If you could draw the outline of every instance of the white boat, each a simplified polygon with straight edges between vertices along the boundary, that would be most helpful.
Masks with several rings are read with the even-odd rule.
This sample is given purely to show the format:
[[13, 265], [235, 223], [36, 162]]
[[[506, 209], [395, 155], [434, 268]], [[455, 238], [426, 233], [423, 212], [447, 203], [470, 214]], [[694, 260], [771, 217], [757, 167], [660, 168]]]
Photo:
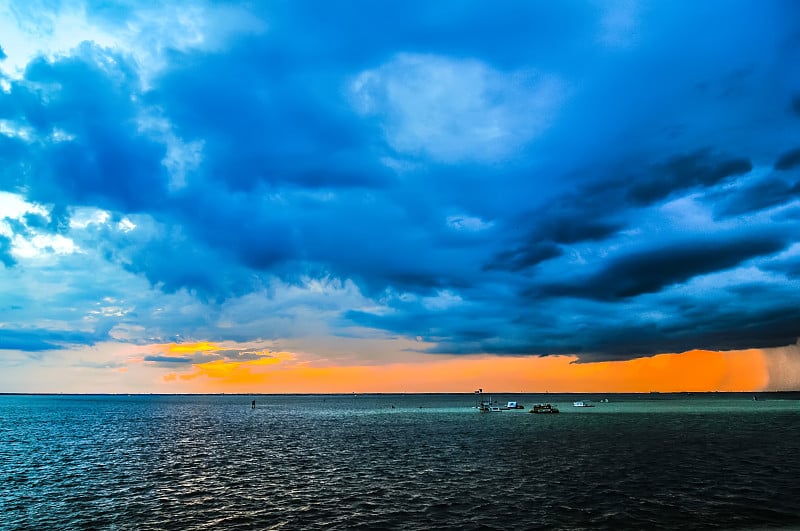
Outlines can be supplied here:
[[586, 400], [584, 401], [577, 401], [573, 402], [573, 406], [576, 407], [594, 407], [594, 406], [590, 401]]
[[478, 401], [474, 407], [478, 409], [481, 413], [498, 412], [509, 409], [509, 407], [502, 407], [498, 405], [496, 401], [493, 401], [491, 395], [487, 401], [482, 398], [482, 388], [474, 392]]
[[481, 401], [478, 408], [481, 413], [498, 412], [502, 412], [504, 408], [496, 405], [492, 405], [491, 401]]

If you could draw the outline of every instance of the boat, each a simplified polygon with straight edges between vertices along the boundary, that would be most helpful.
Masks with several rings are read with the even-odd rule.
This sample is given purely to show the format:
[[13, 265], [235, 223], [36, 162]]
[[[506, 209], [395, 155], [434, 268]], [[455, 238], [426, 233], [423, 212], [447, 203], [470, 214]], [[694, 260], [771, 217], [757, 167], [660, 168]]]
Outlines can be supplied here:
[[586, 400], [587, 401], [577, 401], [573, 402], [573, 406], [576, 407], [594, 407], [594, 406], [590, 401]]
[[555, 414], [559, 413], [558, 408], [548, 403], [549, 404], [538, 404], [533, 406], [533, 409], [530, 410], [530, 413], [541, 414]]
[[478, 408], [481, 413], [498, 412], [504, 411], [500, 406], [494, 405], [489, 401], [481, 401]]
[[497, 401], [493, 400], [491, 396], [486, 401], [483, 397], [483, 389], [481, 388], [473, 392], [476, 397], [476, 405], [473, 407], [482, 413], [506, 411], [507, 410], [513, 410], [524, 409], [524, 405], [516, 401], [508, 401], [505, 406], [500, 406]]
[[500, 406], [490, 395], [488, 400], [483, 399], [483, 389], [481, 388], [473, 392], [476, 396], [476, 404], [474, 408], [478, 409], [481, 413], [498, 412], [511, 409], [520, 409], [524, 407], [516, 402], [508, 402], [506, 406]]
[[480, 399], [478, 404], [475, 406], [481, 413], [498, 412], [504, 410], [494, 402], [490, 396], [488, 400]]

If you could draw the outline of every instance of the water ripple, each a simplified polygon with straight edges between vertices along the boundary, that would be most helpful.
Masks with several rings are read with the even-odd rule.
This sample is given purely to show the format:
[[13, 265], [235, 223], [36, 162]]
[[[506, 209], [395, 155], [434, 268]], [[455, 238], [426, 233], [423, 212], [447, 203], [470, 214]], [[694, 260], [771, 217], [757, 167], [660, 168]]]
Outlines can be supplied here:
[[[4, 508], [0, 521], [3, 529], [442, 529], [735, 529], [800, 525], [800, 410], [793, 404], [753, 415], [749, 405], [714, 407], [688, 413], [680, 403], [666, 410], [634, 404], [630, 408], [541, 418], [521, 412], [481, 415], [464, 407], [415, 408], [420, 397], [374, 397], [368, 405], [355, 406], [349, 397], [274, 397], [269, 405], [250, 411], [248, 397], [0, 397], [0, 503]], [[438, 398], [426, 397], [429, 406]]]

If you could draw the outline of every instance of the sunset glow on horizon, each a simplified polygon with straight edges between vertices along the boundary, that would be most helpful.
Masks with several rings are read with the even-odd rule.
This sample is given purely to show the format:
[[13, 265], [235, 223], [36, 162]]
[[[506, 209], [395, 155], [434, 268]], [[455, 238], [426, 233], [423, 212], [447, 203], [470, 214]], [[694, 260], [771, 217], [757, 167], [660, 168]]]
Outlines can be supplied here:
[[[533, 393], [556, 392], [599, 393], [696, 392], [755, 392], [778, 389], [770, 386], [770, 354], [753, 348], [752, 350], [726, 352], [695, 351], [679, 354], [666, 354], [623, 361], [578, 363], [575, 356], [520, 357], [476, 356], [463, 357], [434, 355], [412, 362], [337, 365], [288, 352], [261, 351], [250, 359], [240, 361], [220, 359], [189, 364], [179, 370], [152, 367], [155, 363], [144, 358], [129, 358], [130, 366], [151, 365], [149, 372], [159, 379], [158, 391], [170, 393], [256, 393], [279, 394], [378, 393], [428, 393], [435, 392], [464, 393], [479, 388], [500, 392]], [[193, 352], [193, 347], [202, 352], [228, 350], [211, 342], [184, 345], [178, 350], [174, 344], [149, 346], [151, 352]], [[800, 374], [800, 365], [781, 368], [784, 374]]]

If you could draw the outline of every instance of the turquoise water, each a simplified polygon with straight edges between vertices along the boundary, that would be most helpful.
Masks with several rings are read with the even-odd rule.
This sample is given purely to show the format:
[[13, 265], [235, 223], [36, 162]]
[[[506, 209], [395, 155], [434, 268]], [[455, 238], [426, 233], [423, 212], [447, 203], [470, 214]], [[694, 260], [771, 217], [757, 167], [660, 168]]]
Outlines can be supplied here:
[[[746, 395], [714, 393], [686, 395], [493, 395], [497, 401], [518, 400], [527, 407], [523, 410], [478, 414], [474, 395], [234, 396], [0, 396], [0, 529], [708, 529], [800, 528], [800, 393]], [[559, 405], [560, 415], [531, 415], [527, 411], [538, 401]], [[572, 401], [588, 398], [596, 401], [605, 396], [610, 400], [590, 408], [573, 408]]]

